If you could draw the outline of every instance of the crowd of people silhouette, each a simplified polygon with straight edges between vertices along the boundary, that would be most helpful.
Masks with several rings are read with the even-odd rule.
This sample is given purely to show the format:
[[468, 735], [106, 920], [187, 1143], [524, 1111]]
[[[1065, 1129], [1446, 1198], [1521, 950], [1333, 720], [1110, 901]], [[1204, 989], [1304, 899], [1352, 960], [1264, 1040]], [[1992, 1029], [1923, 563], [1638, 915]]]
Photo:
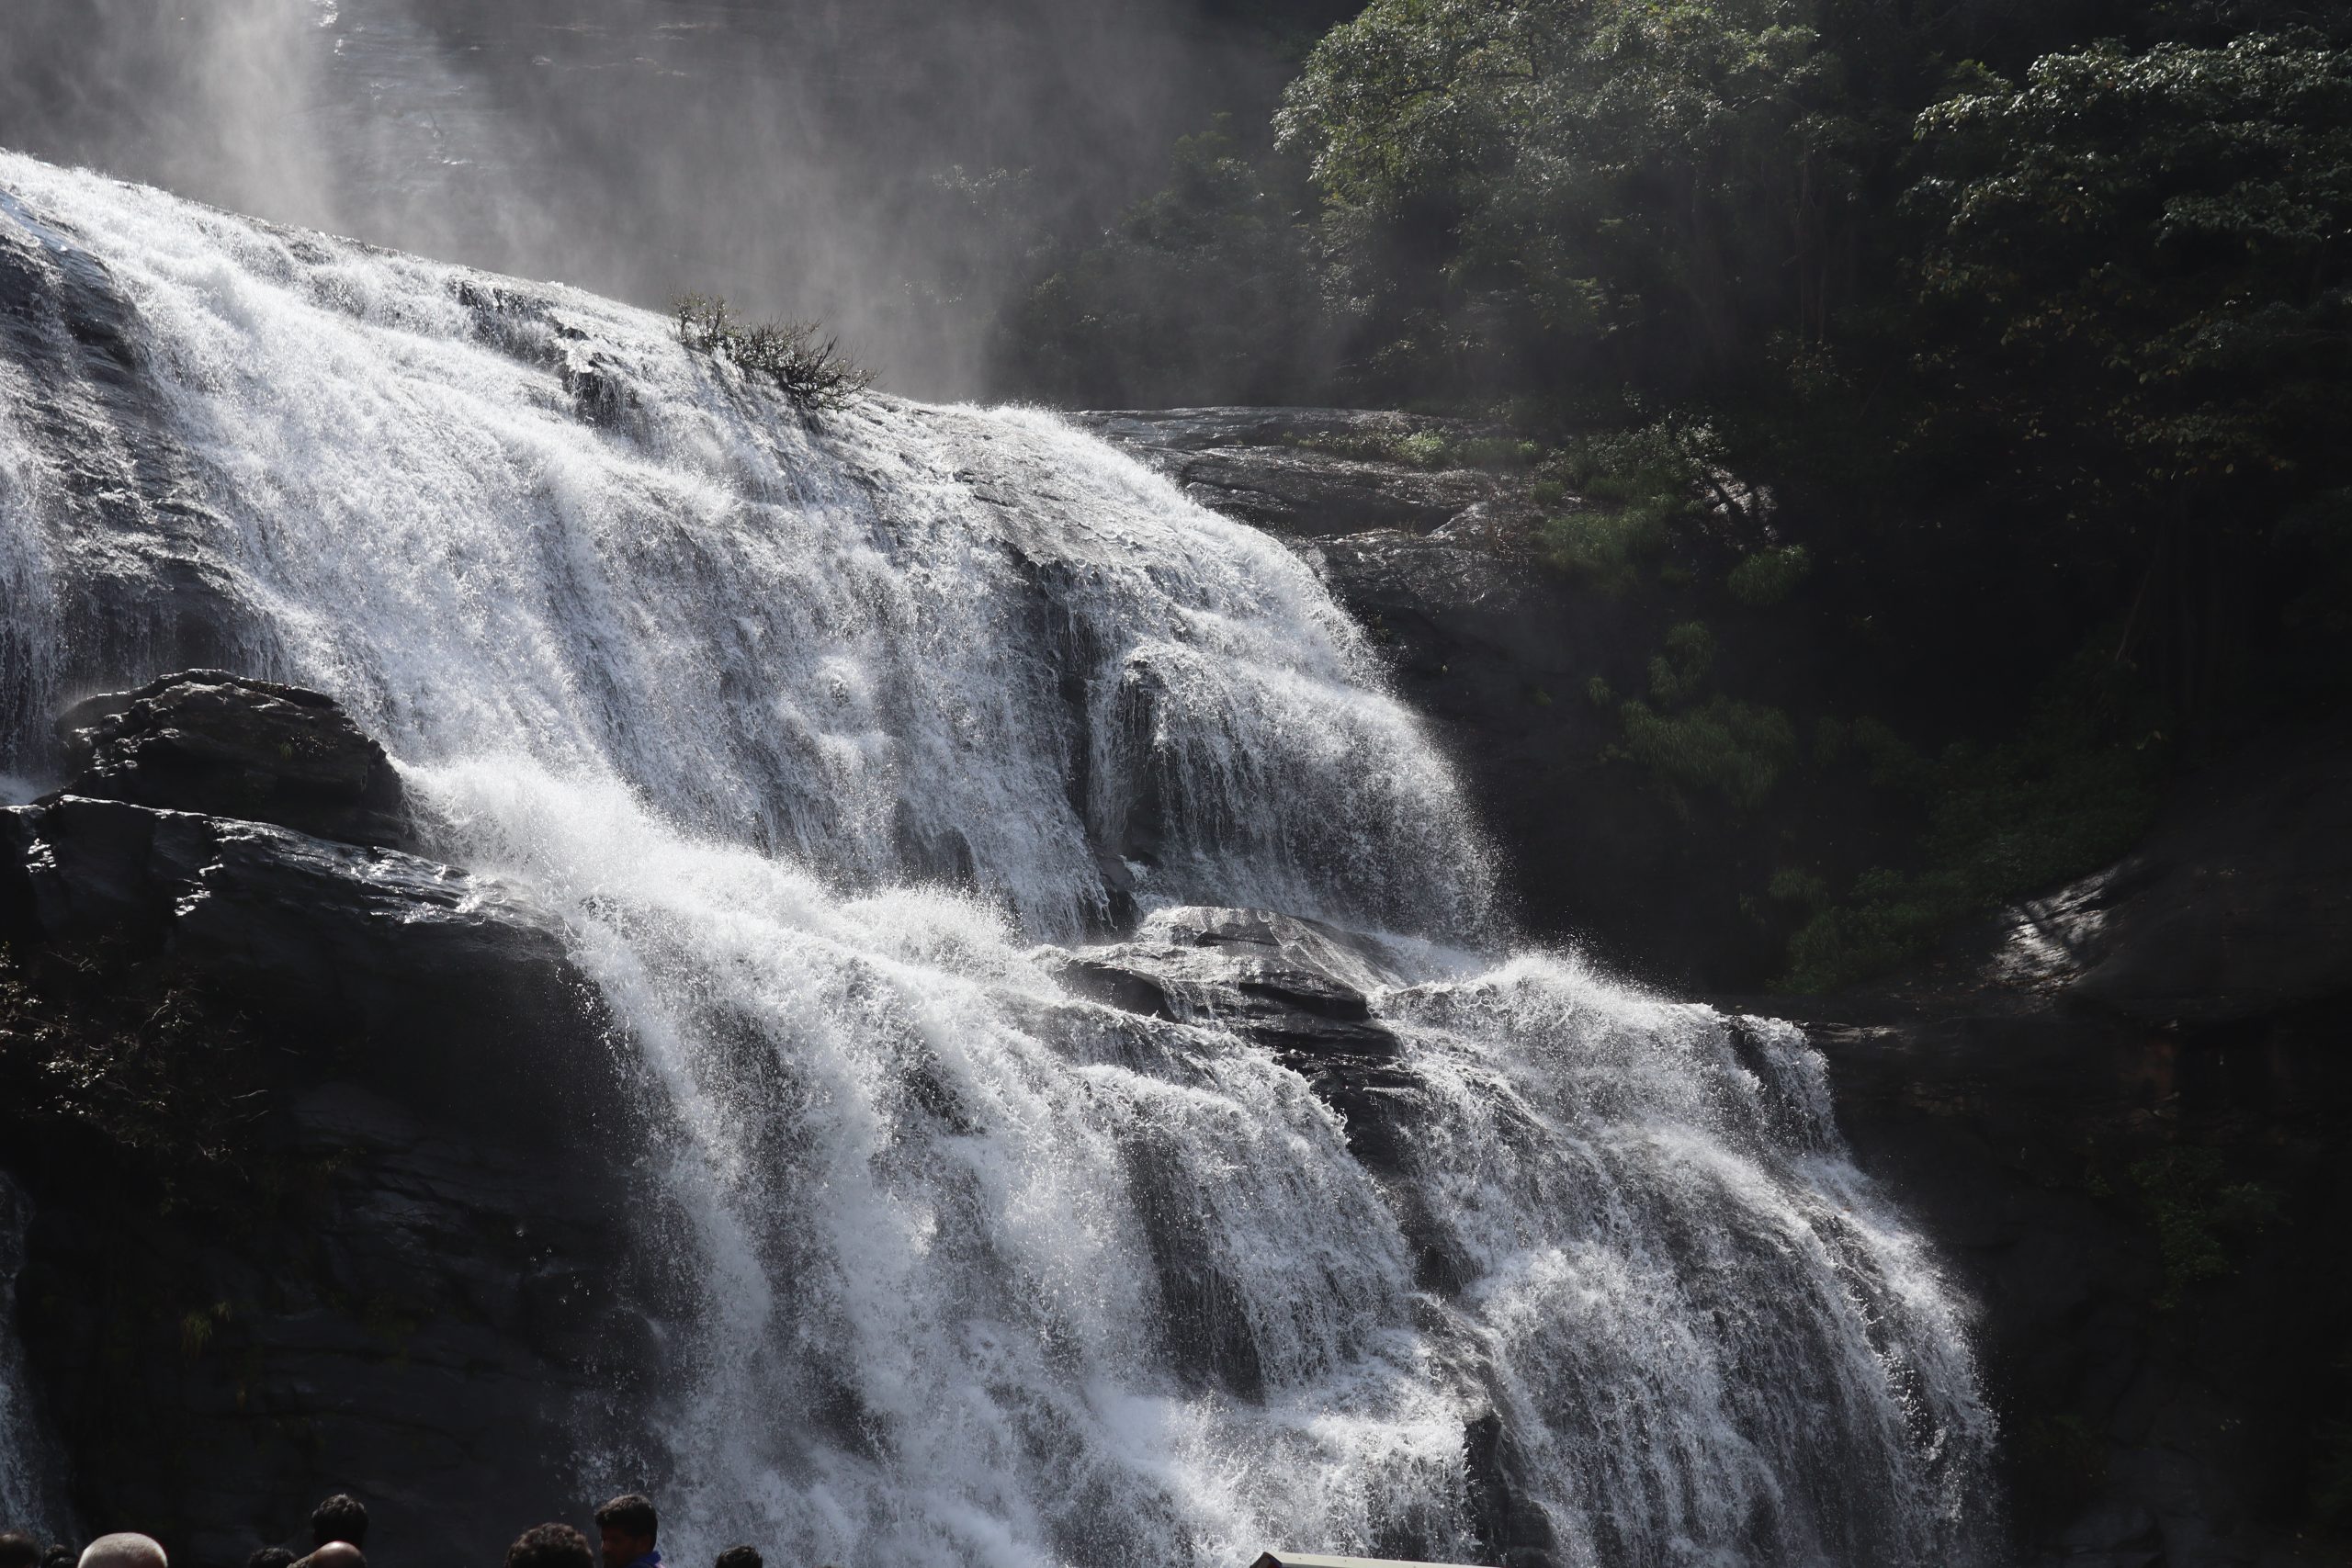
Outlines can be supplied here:
[[[668, 1568], [658, 1545], [659, 1519], [653, 1502], [640, 1494], [616, 1496], [594, 1511], [594, 1521], [600, 1540], [593, 1547], [585, 1533], [569, 1524], [550, 1521], [524, 1531], [507, 1549], [503, 1568]], [[303, 1555], [286, 1546], [266, 1545], [250, 1553], [245, 1568], [367, 1568], [368, 1508], [357, 1497], [339, 1493], [322, 1501], [311, 1515], [311, 1550]], [[162, 1543], [141, 1532], [115, 1532], [95, 1538], [78, 1551], [64, 1542], [43, 1545], [30, 1534], [11, 1530], [0, 1534], [0, 1568], [171, 1568]], [[713, 1568], [764, 1568], [762, 1554], [750, 1545], [736, 1545], [719, 1552]]]

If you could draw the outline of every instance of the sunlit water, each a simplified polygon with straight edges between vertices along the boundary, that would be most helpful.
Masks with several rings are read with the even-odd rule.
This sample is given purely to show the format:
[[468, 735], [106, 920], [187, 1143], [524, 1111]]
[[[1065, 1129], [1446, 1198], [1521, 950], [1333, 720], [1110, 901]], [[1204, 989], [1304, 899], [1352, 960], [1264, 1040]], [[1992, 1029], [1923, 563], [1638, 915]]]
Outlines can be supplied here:
[[[60, 318], [0, 365], [1, 768], [40, 772], [39, 716], [93, 682], [131, 678], [190, 646], [337, 694], [398, 757], [448, 857], [515, 879], [554, 909], [669, 1102], [648, 1176], [684, 1223], [663, 1244], [688, 1342], [642, 1450], [582, 1440], [582, 1488], [655, 1479], [676, 1554], [755, 1540], [784, 1562], [1239, 1565], [1269, 1543], [1486, 1560], [1474, 1434], [1497, 1429], [1558, 1563], [1943, 1563], [1973, 1551], [1990, 1434], [1956, 1301], [1917, 1238], [1851, 1168], [1831, 1123], [1821, 1062], [1798, 1034], [1626, 991], [1565, 957], [1508, 953], [1487, 855], [1447, 763], [1385, 689], [1363, 639], [1296, 558], [1044, 413], [868, 401], [812, 429], [642, 311], [243, 220], [15, 157], [0, 157], [0, 247], [61, 300], [78, 286], [133, 307], [130, 368], [111, 376]], [[1184, 902], [1272, 908], [1410, 937], [1367, 982], [1419, 1086], [1405, 1167], [1377, 1179], [1300, 1077], [1216, 1022], [1158, 1023], [1075, 1001], [1052, 978], [1055, 951]], [[1217, 1354], [1204, 1353], [1199, 1301], [1218, 1303]]]

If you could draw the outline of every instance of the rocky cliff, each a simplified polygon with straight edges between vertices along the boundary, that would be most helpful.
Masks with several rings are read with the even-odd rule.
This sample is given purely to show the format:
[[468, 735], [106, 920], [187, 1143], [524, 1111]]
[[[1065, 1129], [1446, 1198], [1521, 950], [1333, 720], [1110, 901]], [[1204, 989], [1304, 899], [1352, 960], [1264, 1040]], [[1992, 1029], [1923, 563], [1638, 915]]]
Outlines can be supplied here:
[[[316, 821], [321, 795], [386, 794], [380, 752], [311, 694], [205, 677], [164, 683], [106, 712], [142, 705], [140, 748], [102, 738], [83, 783], [153, 801], [138, 805], [68, 794], [0, 814], [0, 1160], [33, 1203], [17, 1286], [20, 1326], [44, 1416], [65, 1448], [78, 1513], [95, 1527], [136, 1520], [193, 1562], [232, 1562], [296, 1529], [323, 1486], [363, 1483], [405, 1556], [462, 1558], [529, 1519], [569, 1514], [573, 1448], [605, 1417], [594, 1403], [641, 1367], [645, 1317], [620, 1310], [637, 1229], [621, 1179], [644, 1145], [644, 1120], [592, 996], [571, 971], [551, 922], [503, 887], [401, 852], [167, 806], [224, 787], [196, 736], [243, 733], [232, 783], [247, 804]], [[488, 1469], [512, 1501], [489, 1517], [479, 1487], [450, 1483]]]
[[[317, 694], [201, 671], [76, 707], [62, 723], [74, 784], [0, 822], [0, 1167], [31, 1199], [17, 1305], [45, 1415], [64, 1443], [85, 1517], [141, 1520], [209, 1564], [282, 1536], [320, 1489], [365, 1477], [395, 1535], [416, 1551], [465, 1557], [527, 1518], [565, 1514], [582, 1442], [626, 1449], [631, 1380], [662, 1376], [663, 1292], [638, 1243], [675, 1220], [633, 1208], [631, 1171], [663, 1132], [550, 919], [499, 884], [416, 856], [396, 776], [373, 743]], [[1982, 1349], [2004, 1409], [2012, 1523], [2027, 1557], [2115, 1568], [2325, 1560], [2297, 1540], [2346, 1482], [2341, 1425], [2352, 1278], [2332, 1241], [2352, 1192], [2332, 1146], [2352, 1097], [2335, 1021], [2352, 981], [2352, 736], [2336, 727], [2290, 738], [2193, 781], [2154, 837], [2121, 865], [2007, 914], [1895, 983], [1833, 999], [1729, 998], [1727, 1006], [1799, 1020], [1830, 1057], [1843, 1129], [1870, 1170], [1917, 1213], [1982, 1304]], [[1576, 601], [1528, 559], [1524, 512], [1488, 477], [1423, 473], [1335, 449], [1368, 415], [1280, 422], [1221, 413], [1097, 418], [1194, 494], [1292, 539], [1387, 646], [1399, 682], [1456, 744], [1540, 926], [1597, 929], [1609, 951], [1712, 964], [1738, 931], [1670, 810], [1619, 769], [1560, 781], [1557, 759], [1593, 743], [1577, 705], [1539, 701], [1648, 635], [1604, 600]], [[1363, 999], [1387, 962], [1376, 942], [1251, 910], [1180, 909], [1066, 961], [1069, 987], [1132, 1014], [1180, 1019], [1204, 1009], [1267, 1047], [1348, 1120], [1350, 1151], [1376, 1173], [1401, 1157], [1417, 1086]], [[1154, 1261], [1198, 1377], [1247, 1398], [1257, 1374], [1224, 1276], [1196, 1268], [1181, 1204], [1148, 1215]], [[1521, 1457], [1500, 1429], [1468, 1435], [1482, 1538], [1535, 1562], [1554, 1545], [1513, 1483]], [[1407, 1221], [1423, 1286], [1445, 1293], [1456, 1266], [1434, 1230]]]
[[2352, 728], [2339, 724], [2279, 737], [2188, 781], [2147, 842], [2118, 866], [2005, 913], [1895, 983], [1837, 999], [1759, 1004], [1801, 1020], [1830, 1058], [1842, 1122], [1864, 1164], [1901, 1196], [1962, 1272], [1983, 1305], [1983, 1350], [2006, 1414], [2010, 1494], [2021, 1538], [2050, 1560], [2129, 1567], [2339, 1560], [2352, 1485], [2352, 1264], [2339, 1244], [2352, 1193], [2340, 1133], [2352, 1112], [2352, 1060], [2342, 1051], [2342, 1020], [2352, 995]]
[[[2352, 728], [2340, 723], [2275, 738], [2184, 783], [2157, 830], [2124, 862], [1962, 934], [1909, 974], [1833, 999], [1725, 994], [1723, 1006], [1800, 1021], [1831, 1059], [1841, 1124], [1866, 1167], [1918, 1213], [1982, 1304], [1982, 1348], [2003, 1410], [2011, 1524], [2028, 1558], [2119, 1568], [2341, 1560], [2328, 1532], [2352, 1527], [2352, 1273], [2338, 1245], [2352, 1184], [2335, 1145], [2352, 1107], [2352, 1068], [2337, 1040], [2352, 989]], [[1532, 512], [1509, 480], [1467, 471], [1433, 475], [1379, 452], [1430, 423], [1353, 411], [1193, 410], [1087, 417], [1200, 502], [1284, 536], [1386, 646], [1394, 680], [1446, 739], [1498, 836], [1529, 924], [1587, 943], [1634, 973], [1722, 988], [1769, 972], [1767, 931], [1736, 899], [1744, 866], [1770, 846], [1732, 824], [1692, 822], [1634, 770], [1610, 763], [1611, 728], [1573, 694], [1595, 673], [1624, 689], [1663, 628], [1641, 608], [1577, 587], [1536, 563]], [[1761, 675], [1784, 683], [1829, 680], [1762, 634]]]

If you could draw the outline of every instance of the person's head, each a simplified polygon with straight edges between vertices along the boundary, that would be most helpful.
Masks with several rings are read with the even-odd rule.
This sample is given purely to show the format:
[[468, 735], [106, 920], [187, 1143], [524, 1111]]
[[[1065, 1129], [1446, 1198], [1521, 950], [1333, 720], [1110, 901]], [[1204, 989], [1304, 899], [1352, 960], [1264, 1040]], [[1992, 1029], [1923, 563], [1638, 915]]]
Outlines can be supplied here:
[[366, 1568], [366, 1559], [359, 1548], [345, 1541], [328, 1541], [298, 1562], [293, 1568]]
[[625, 1568], [655, 1549], [659, 1522], [653, 1504], [642, 1495], [628, 1494], [610, 1500], [596, 1510], [594, 1519], [600, 1532], [602, 1553], [606, 1568]]
[[168, 1559], [161, 1544], [148, 1536], [133, 1532], [122, 1532], [101, 1536], [88, 1544], [79, 1557], [79, 1568], [168, 1568]]
[[40, 1568], [42, 1551], [38, 1541], [31, 1536], [17, 1531], [0, 1533], [0, 1568]]
[[527, 1530], [509, 1547], [504, 1568], [596, 1568], [595, 1555], [583, 1534], [570, 1525], [550, 1522]]
[[763, 1568], [763, 1558], [756, 1549], [749, 1545], [738, 1545], [724, 1549], [716, 1559], [715, 1568]]
[[77, 1554], [69, 1545], [61, 1542], [51, 1544], [41, 1558], [41, 1568], [75, 1568]]
[[270, 1545], [258, 1548], [249, 1554], [245, 1568], [290, 1568], [296, 1561], [296, 1554], [286, 1547]]
[[344, 1542], [364, 1550], [368, 1523], [368, 1511], [359, 1500], [346, 1494], [337, 1494], [325, 1498], [314, 1509], [311, 1520], [314, 1548], [333, 1542]]

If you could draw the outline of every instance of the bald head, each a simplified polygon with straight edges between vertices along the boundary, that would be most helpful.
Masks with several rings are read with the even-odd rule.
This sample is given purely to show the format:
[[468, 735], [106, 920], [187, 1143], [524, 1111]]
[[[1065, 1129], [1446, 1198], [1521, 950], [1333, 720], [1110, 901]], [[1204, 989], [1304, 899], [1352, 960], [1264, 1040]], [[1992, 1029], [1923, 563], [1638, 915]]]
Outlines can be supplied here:
[[80, 1556], [78, 1568], [168, 1568], [168, 1561], [162, 1545], [144, 1534], [125, 1532], [102, 1536], [90, 1543]]
[[358, 1548], [345, 1541], [331, 1541], [321, 1546], [296, 1564], [294, 1568], [366, 1568], [366, 1559]]

